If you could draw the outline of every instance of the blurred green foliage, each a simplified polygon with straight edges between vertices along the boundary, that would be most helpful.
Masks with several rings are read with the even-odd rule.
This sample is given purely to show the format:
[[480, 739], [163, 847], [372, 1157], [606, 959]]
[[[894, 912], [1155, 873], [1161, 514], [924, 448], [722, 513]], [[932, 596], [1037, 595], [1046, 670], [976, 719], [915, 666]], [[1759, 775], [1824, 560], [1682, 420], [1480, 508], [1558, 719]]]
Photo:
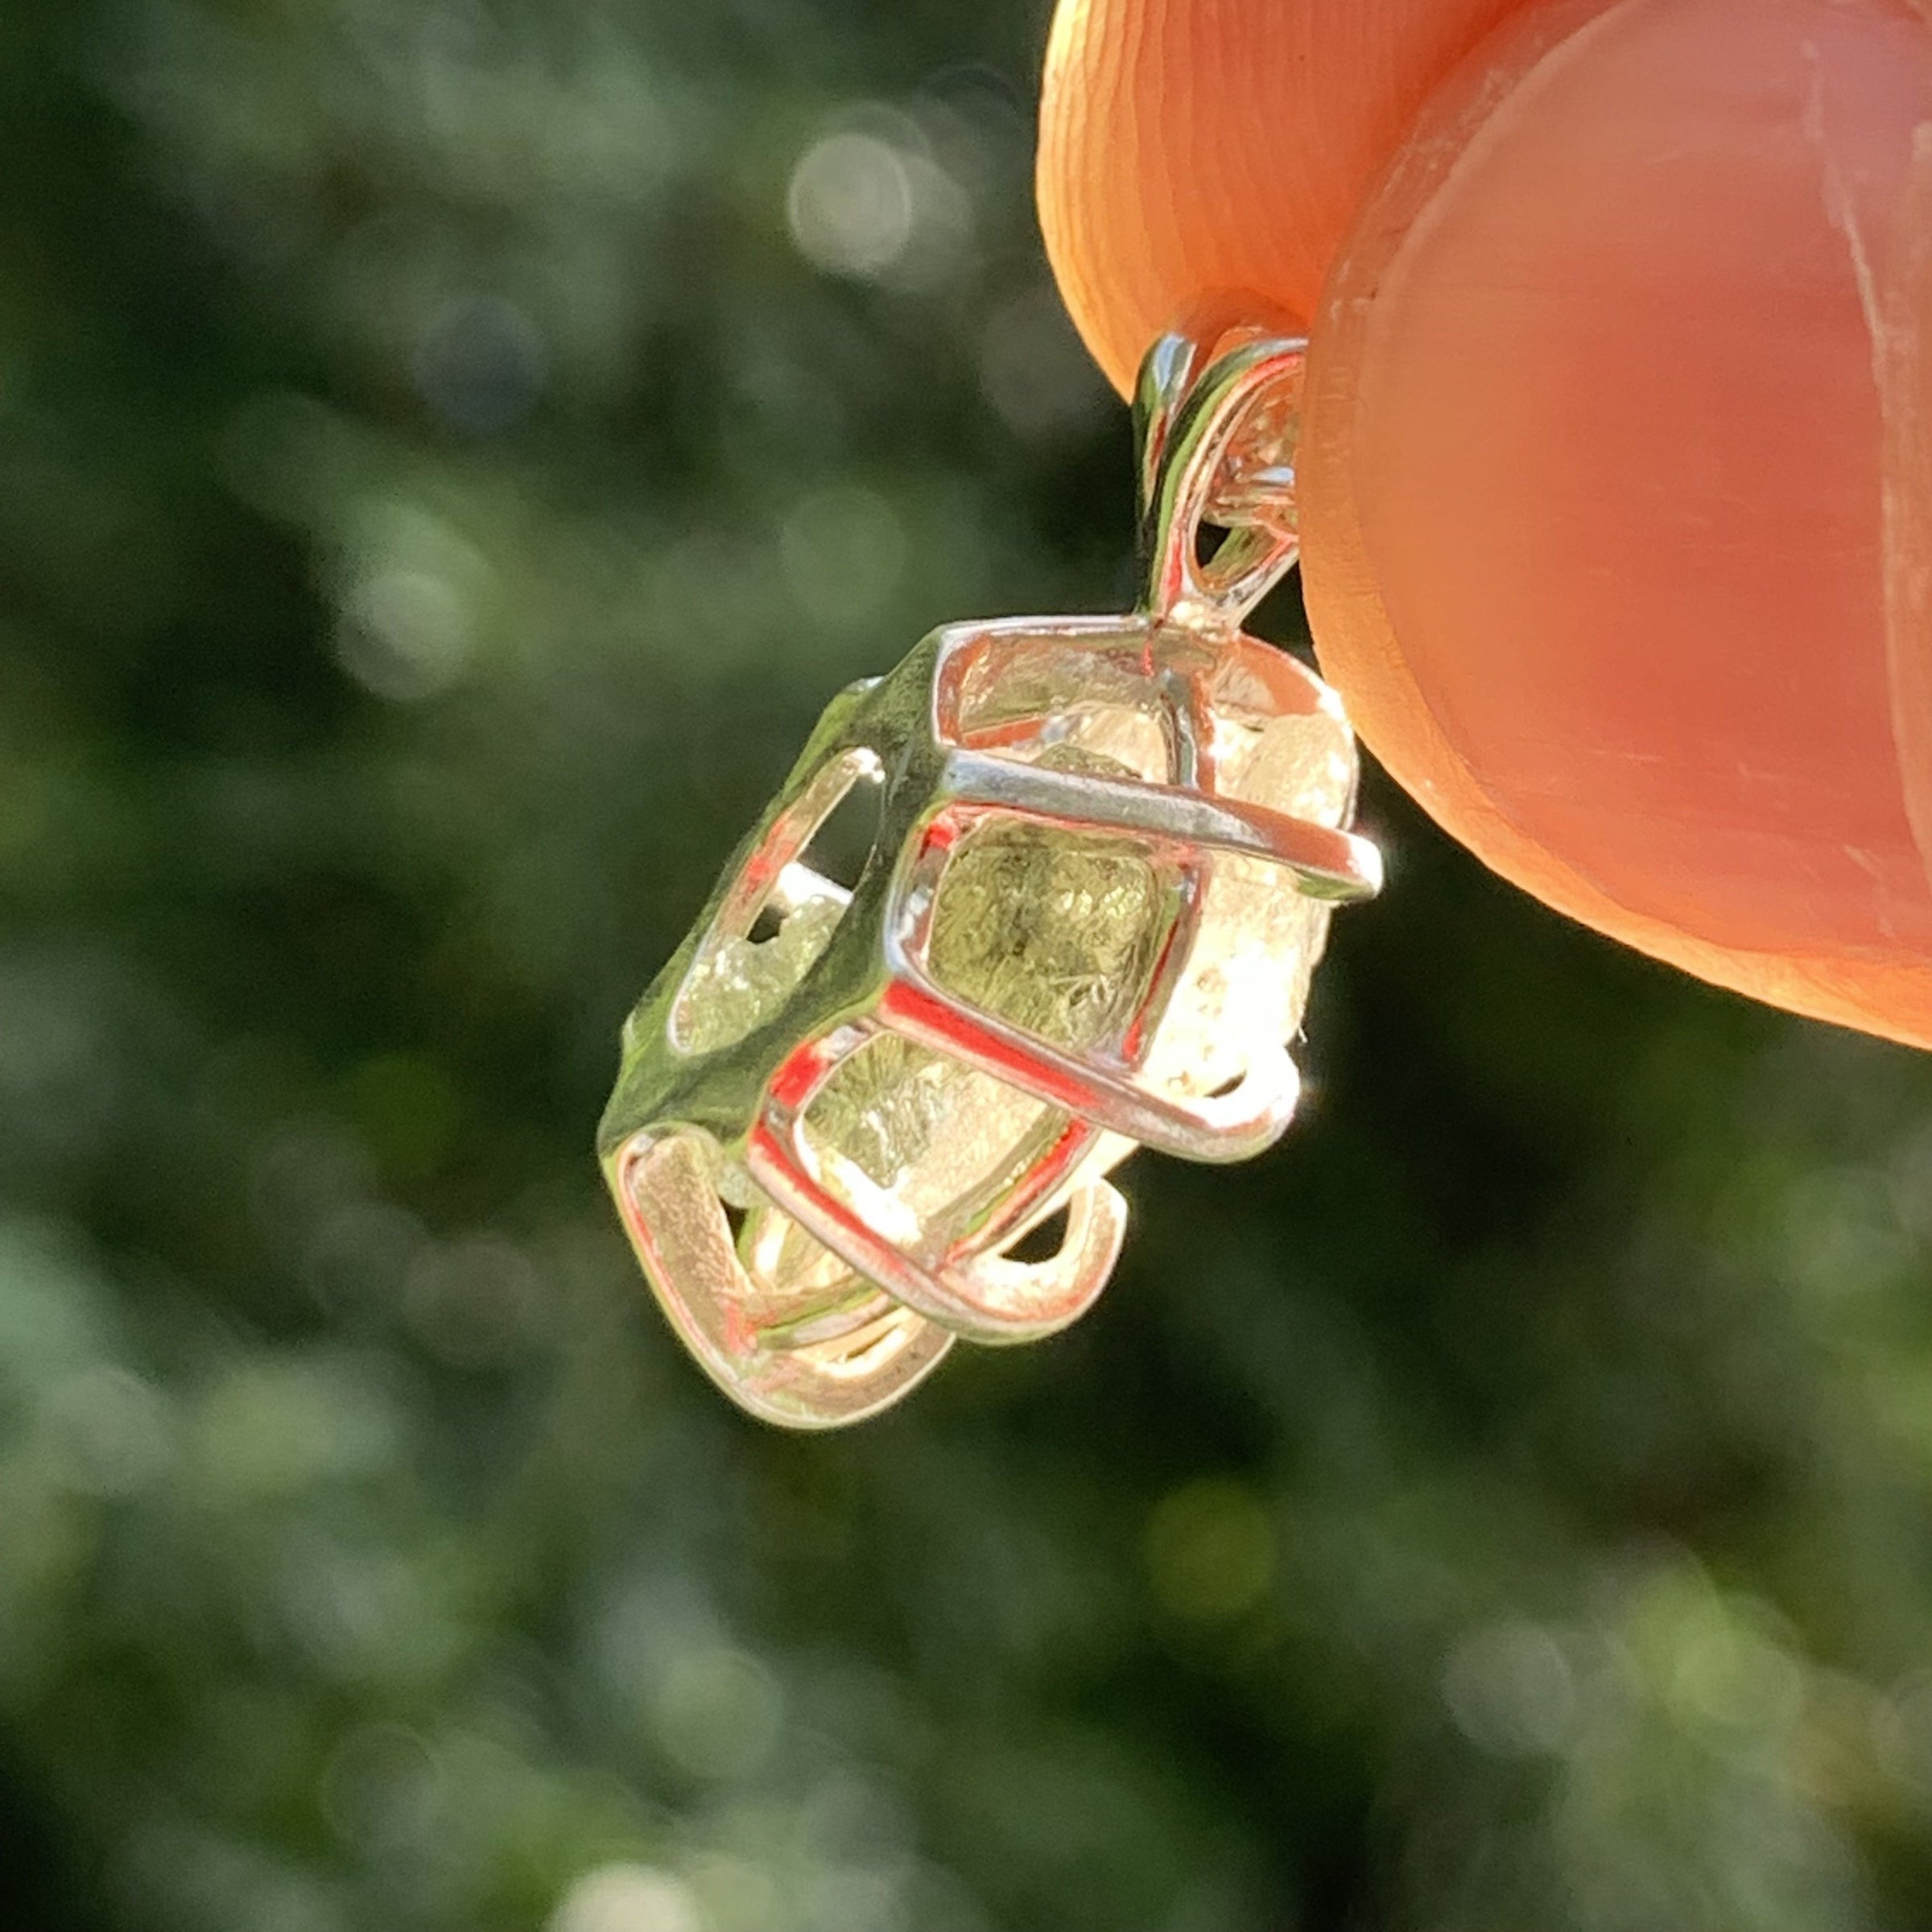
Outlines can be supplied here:
[[25, 1932], [1897, 1932], [1932, 1922], [1932, 1075], [1915, 1056], [1745, 1009], [1562, 927], [1455, 853], [1385, 786], [1370, 800], [1394, 862], [1385, 902], [1342, 919], [1310, 1028], [1316, 1104], [1276, 1155], [1228, 1173], [1137, 1160], [1129, 1258], [1101, 1309], [1053, 1346], [960, 1355], [902, 1413], [841, 1439], [790, 1440], [738, 1419], [689, 1367], [639, 1290], [588, 1154], [617, 1026], [829, 693], [947, 618], [1118, 605], [1127, 590], [1128, 437], [1055, 308], [1027, 194], [1041, 0], [6, 0], [0, 27], [0, 1920]]

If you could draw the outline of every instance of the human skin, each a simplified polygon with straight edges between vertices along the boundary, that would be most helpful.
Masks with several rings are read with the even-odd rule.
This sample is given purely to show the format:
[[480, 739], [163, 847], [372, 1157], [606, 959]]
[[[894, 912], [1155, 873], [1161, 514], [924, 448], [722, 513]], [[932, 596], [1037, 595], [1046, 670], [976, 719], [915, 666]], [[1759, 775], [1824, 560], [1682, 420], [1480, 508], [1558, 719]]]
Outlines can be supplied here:
[[1049, 44], [1038, 158], [1039, 202], [1048, 250], [1065, 300], [1088, 346], [1118, 390], [1129, 394], [1146, 345], [1179, 316], [1261, 298], [1274, 318], [1306, 328], [1332, 259], [1374, 180], [1440, 76], [1520, 4], [1520, 0], [1061, 0]]
[[1461, 0], [1069, 0], [1055, 28], [1043, 130], [1040, 192], [1049, 244], [1078, 322], [1117, 383], [1152, 335], [1204, 302], [1310, 321], [1313, 349], [1300, 474], [1307, 595], [1320, 655], [1371, 749], [1436, 818], [1501, 873], [1597, 929], [1722, 984], [1801, 1012], [1932, 1045], [1932, 378], [1921, 338], [1932, 322], [1932, 22], [1912, 0], [1540, 0], [1513, 7]]

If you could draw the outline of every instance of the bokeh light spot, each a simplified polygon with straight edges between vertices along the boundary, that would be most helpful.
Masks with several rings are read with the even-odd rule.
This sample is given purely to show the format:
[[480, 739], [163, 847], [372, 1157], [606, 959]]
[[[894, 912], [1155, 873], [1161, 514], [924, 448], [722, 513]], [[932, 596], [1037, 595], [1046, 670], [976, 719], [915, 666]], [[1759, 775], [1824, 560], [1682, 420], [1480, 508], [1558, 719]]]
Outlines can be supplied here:
[[68, 1480], [78, 1489], [107, 1498], [133, 1496], [150, 1487], [165, 1472], [175, 1450], [176, 1431], [172, 1406], [167, 1397], [147, 1379], [121, 1368], [101, 1364], [54, 1385], [42, 1404], [39, 1421]]
[[572, 1887], [547, 1923], [546, 1932], [707, 1932], [695, 1893], [683, 1880], [667, 1871], [640, 1864], [615, 1862], [585, 1875]]
[[688, 1773], [702, 1777], [726, 1779], [744, 1776], [762, 1765], [776, 1743], [782, 1719], [782, 1698], [775, 1678], [757, 1659], [738, 1649], [716, 1645], [680, 1650], [669, 1660], [654, 1687], [651, 1702], [654, 1729], [667, 1755]]
[[873, 135], [846, 131], [824, 137], [807, 151], [793, 171], [786, 197], [787, 221], [793, 239], [809, 262], [828, 272], [861, 279], [875, 279], [904, 254], [912, 237], [914, 213], [912, 184], [906, 159], [894, 147]]
[[1556, 1752], [1568, 1741], [1578, 1719], [1579, 1695], [1570, 1662], [1554, 1634], [1538, 1624], [1507, 1620], [1481, 1629], [1458, 1645], [1447, 1660], [1442, 1681], [1443, 1699], [1459, 1729], [1480, 1748], [1500, 1756], [1531, 1756]]
[[1275, 1558], [1274, 1534], [1268, 1513], [1253, 1492], [1232, 1480], [1216, 1478], [1195, 1481], [1161, 1499], [1149, 1519], [1144, 1541], [1144, 1552], [1154, 1598], [1166, 1611], [1182, 1618], [1209, 1623], [1235, 1618], [1257, 1606], [1271, 1583]]
[[469, 665], [474, 642], [464, 604], [446, 580], [423, 571], [386, 569], [360, 581], [345, 601], [336, 638], [338, 659], [353, 678], [379, 696], [398, 701], [413, 701], [441, 695], [460, 682]]
[[359, 1727], [343, 1740], [324, 1767], [320, 1798], [323, 1810], [332, 1827], [345, 1843], [364, 1847], [404, 1847], [421, 1842], [434, 1827], [444, 1790], [442, 1769], [434, 1752], [419, 1734], [400, 1724], [380, 1721]]

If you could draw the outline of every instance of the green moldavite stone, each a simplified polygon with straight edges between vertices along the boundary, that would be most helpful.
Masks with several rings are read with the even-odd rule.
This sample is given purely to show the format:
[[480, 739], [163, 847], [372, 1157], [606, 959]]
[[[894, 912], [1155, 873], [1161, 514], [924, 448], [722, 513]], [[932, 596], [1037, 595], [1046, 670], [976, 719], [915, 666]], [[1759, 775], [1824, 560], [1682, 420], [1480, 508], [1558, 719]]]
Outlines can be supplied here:
[[930, 963], [935, 980], [968, 1002], [1068, 1050], [1095, 1048], [1122, 1030], [1144, 997], [1162, 933], [1161, 882], [1141, 848], [1115, 838], [1075, 835], [1053, 828], [993, 820], [966, 836], [944, 874], [935, 910]]
[[[965, 834], [948, 863], [935, 895], [928, 964], [935, 980], [964, 1002], [1071, 1051], [1088, 1051], [1120, 1034], [1144, 998], [1164, 932], [1163, 883], [1140, 847], [1127, 840], [992, 817]], [[1063, 1116], [1004, 1084], [910, 1042], [886, 1036], [869, 1042], [836, 1075], [812, 1108], [808, 1125], [821, 1151], [840, 1157], [920, 1220], [996, 1192], [1063, 1126]], [[1115, 760], [1057, 746], [1041, 762], [1117, 776], [1133, 775]]]
[[824, 950], [844, 914], [843, 898], [829, 893], [808, 900], [791, 911], [773, 936], [760, 942], [741, 937], [726, 939], [694, 967], [679, 1001], [681, 1046], [691, 1054], [722, 1051], [777, 1016]]
[[[1125, 841], [991, 819], [963, 837], [935, 895], [930, 964], [935, 979], [963, 1001], [1071, 1051], [1090, 1049], [1121, 1032], [1143, 999], [1162, 935], [1162, 884], [1140, 849]], [[836, 1075], [811, 1111], [810, 1126], [821, 1151], [841, 1156], [921, 1220], [1003, 1184], [1063, 1123], [1056, 1112], [1001, 1082], [910, 1042], [888, 1036], [868, 1042]]]
[[[1073, 1053], [1116, 1043], [1144, 1001], [1167, 933], [1173, 881], [1137, 843], [1113, 836], [989, 815], [961, 836], [936, 890], [928, 960], [934, 978], [959, 1000]], [[999, 1080], [894, 1034], [869, 1039], [844, 1061], [810, 1107], [804, 1125], [825, 1180], [886, 1232], [912, 1243], [937, 1226], [964, 1226], [1064, 1130], [1064, 1115]], [[1200, 890], [1197, 933], [1141, 1073], [1157, 1089], [1180, 1097], [1212, 1092], [1242, 1072], [1258, 1042], [1286, 1040], [1297, 1027], [1328, 922], [1327, 906], [1302, 896], [1274, 865], [1220, 854], [1210, 862]], [[840, 897], [807, 897], [770, 939], [729, 942], [691, 983], [683, 1005], [693, 1050], [724, 1045], [775, 1017], [825, 945], [841, 914]], [[1332, 825], [1345, 819], [1355, 778], [1352, 746], [1340, 720], [1320, 712], [1226, 730], [1220, 742], [1221, 779], [1227, 794]], [[1154, 777], [1088, 744], [1051, 746], [1041, 762], [1111, 777]], [[1091, 733], [1129, 741], [1125, 723], [1102, 717]]]

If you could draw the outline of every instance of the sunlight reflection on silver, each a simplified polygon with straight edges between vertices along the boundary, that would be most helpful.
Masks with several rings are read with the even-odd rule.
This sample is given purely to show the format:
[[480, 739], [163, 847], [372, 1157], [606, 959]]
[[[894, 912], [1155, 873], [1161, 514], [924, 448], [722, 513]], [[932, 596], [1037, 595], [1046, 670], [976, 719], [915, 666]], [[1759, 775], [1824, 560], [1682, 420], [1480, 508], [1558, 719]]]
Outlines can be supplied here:
[[[1304, 345], [1254, 336], [1214, 346], [1170, 336], [1150, 354], [1137, 403], [1148, 592], [1138, 613], [954, 624], [930, 635], [897, 670], [835, 699], [775, 803], [734, 859], [691, 935], [626, 1024], [622, 1071], [598, 1137], [604, 1170], [639, 1258], [673, 1325], [714, 1380], [750, 1413], [795, 1427], [831, 1427], [877, 1413], [931, 1370], [957, 1335], [988, 1344], [1028, 1340], [1065, 1327], [1092, 1304], [1118, 1256], [1126, 1207], [1104, 1176], [1138, 1144], [1209, 1162], [1244, 1158], [1268, 1147], [1290, 1122], [1299, 1085], [1286, 1043], [1297, 1033], [1331, 906], [1379, 889], [1378, 854], [1348, 830], [1357, 776], [1352, 736], [1333, 691], [1294, 659], [1242, 634], [1241, 622], [1297, 558], [1293, 465]], [[878, 829], [855, 877], [838, 884], [815, 864], [819, 829], [857, 792], [876, 799]], [[1064, 1232], [1047, 1259], [1015, 1253], [1058, 1218]], [[1227, 533], [1204, 558], [1203, 526]]]

